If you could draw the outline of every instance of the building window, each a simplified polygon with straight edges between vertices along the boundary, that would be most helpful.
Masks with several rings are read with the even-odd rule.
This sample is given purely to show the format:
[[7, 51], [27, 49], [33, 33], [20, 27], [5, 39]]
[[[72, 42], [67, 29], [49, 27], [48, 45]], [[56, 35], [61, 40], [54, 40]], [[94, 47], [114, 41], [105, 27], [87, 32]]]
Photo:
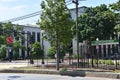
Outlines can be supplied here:
[[34, 39], [36, 39], [35, 32], [32, 32], [33, 40], [33, 42], [34, 44], [36, 40]]
[[[21, 40], [21, 44], [24, 45], [25, 43], [25, 39], [22, 38]], [[24, 32], [23, 30], [22, 35], [25, 37], [24, 35], [25, 31]]]
[[111, 53], [111, 49], [109, 44], [108, 46], [108, 55], [112, 54]]
[[103, 47], [104, 57], [106, 57], [106, 45], [103, 45]]
[[28, 36], [27, 34], [28, 42], [29, 44], [30, 42], [30, 37], [31, 33], [32, 32], [28, 31], [27, 32]]
[[37, 35], [37, 41], [40, 42], [40, 32], [38, 32]]
[[[25, 57], [25, 50], [23, 48], [21, 49], [22, 53], [21, 58], [24, 59]], [[22, 37], [21, 42], [22, 46], [25, 46], [25, 39], [23, 38]], [[22, 34], [25, 38], [25, 33], [24, 35], [25, 31], [23, 31]]]
[[93, 51], [94, 57], [96, 57], [97, 51], [96, 50], [96, 46], [93, 46]]

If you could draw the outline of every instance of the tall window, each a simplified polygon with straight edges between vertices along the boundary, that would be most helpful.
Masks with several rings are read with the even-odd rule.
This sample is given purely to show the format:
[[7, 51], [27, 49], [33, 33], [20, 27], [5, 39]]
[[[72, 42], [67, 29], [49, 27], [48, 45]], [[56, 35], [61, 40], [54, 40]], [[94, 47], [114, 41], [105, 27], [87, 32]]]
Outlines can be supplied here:
[[112, 54], [111, 53], [111, 49], [109, 44], [108, 46], [108, 55]]
[[30, 43], [30, 38], [31, 32], [29, 31], [27, 31], [28, 35], [27, 34], [28, 39], [28, 43]]
[[34, 39], [36, 39], [35, 32], [32, 32], [33, 40], [33, 42], [34, 44], [36, 40]]
[[106, 45], [103, 45], [103, 47], [104, 57], [106, 57]]
[[[25, 40], [23, 38], [21, 41], [22, 46], [23, 45], [25, 44]], [[25, 37], [24, 35], [25, 31], [24, 32], [23, 30], [22, 35]]]
[[40, 32], [38, 32], [37, 35], [37, 41], [40, 42]]

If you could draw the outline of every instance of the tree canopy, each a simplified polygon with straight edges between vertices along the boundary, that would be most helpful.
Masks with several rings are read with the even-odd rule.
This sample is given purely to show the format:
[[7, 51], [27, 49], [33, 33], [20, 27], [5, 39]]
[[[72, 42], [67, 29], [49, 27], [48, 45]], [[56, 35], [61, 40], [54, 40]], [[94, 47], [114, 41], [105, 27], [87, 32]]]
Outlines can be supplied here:
[[96, 38], [103, 39], [110, 39], [110, 37], [114, 36], [114, 32], [115, 32], [114, 28], [116, 24], [116, 19], [117, 21], [116, 14], [114, 12], [110, 11], [108, 7], [107, 6], [103, 4], [103, 5], [95, 7], [91, 7], [86, 10], [84, 14], [83, 12], [83, 14], [79, 16], [78, 20], [79, 34], [79, 39], [80, 37], [81, 41], [86, 40], [96, 40]]
[[60, 46], [67, 45], [71, 44], [72, 40], [72, 32], [71, 28], [73, 24], [71, 23], [73, 23], [70, 12], [67, 8], [66, 3], [65, 5], [65, 0], [43, 0], [41, 4], [41, 8], [43, 9], [42, 17], [41, 15], [40, 19], [37, 24], [41, 26], [39, 27], [43, 30], [45, 30], [47, 40], [52, 44], [50, 45], [56, 47], [57, 64], [56, 67], [58, 71], [59, 69], [59, 52]]
[[71, 16], [70, 12], [67, 8], [65, 4], [65, 0], [44, 0], [43, 2], [42, 0], [41, 6], [43, 10], [42, 17], [41, 15], [39, 22], [38, 20], [38, 24], [39, 24], [41, 29], [44, 30], [45, 30], [45, 32], [47, 35], [47, 40], [50, 41], [51, 44], [55, 44], [56, 39], [57, 37], [59, 41], [60, 42], [58, 43], [62, 45], [71, 43], [72, 39], [72, 33], [71, 29], [73, 21], [71, 20]]
[[[8, 36], [12, 36], [13, 37], [14, 35], [15, 39], [16, 39], [16, 37], [23, 38], [23, 35], [18, 32], [21, 32], [23, 29], [24, 28], [18, 25], [15, 25], [10, 22], [6, 23], [1, 23], [0, 26], [1, 26], [0, 29], [2, 33], [0, 35], [0, 47], [1, 49], [5, 47], [1, 47], [4, 45], [6, 48], [7, 50], [8, 44], [6, 43], [6, 39]], [[14, 54], [14, 58], [18, 58], [19, 56], [19, 48], [23, 49], [20, 47], [24, 47], [25, 50], [25, 46], [21, 45], [20, 46], [20, 41], [19, 40], [14, 40], [13, 44], [9, 44], [9, 46], [11, 46], [13, 50]], [[4, 54], [7, 54], [5, 53], [7, 52], [3, 51]], [[16, 36], [15, 35], [15, 31], [16, 33], [17, 31]], [[6, 46], [6, 44], [7, 44], [7, 45]]]
[[117, 30], [117, 32], [120, 32], [120, 0], [119, 1], [110, 5], [111, 9], [115, 11], [117, 14], [117, 19], [118, 17], [117, 24], [115, 27], [115, 30]]
[[120, 0], [118, 2], [111, 4], [110, 5], [111, 9], [115, 10], [116, 11], [120, 11]]

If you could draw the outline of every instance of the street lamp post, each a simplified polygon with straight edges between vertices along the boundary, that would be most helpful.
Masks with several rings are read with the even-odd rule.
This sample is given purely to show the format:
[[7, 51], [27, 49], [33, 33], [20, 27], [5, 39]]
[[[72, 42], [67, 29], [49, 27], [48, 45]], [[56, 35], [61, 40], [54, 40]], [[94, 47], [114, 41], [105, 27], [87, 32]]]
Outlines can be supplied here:
[[29, 50], [30, 55], [29, 53], [30, 57], [30, 64], [34, 64], [33, 57], [32, 59], [32, 54], [33, 50], [32, 49], [32, 45], [31, 44], [29, 45], [30, 51]]
[[[42, 41], [42, 50], [43, 54], [42, 58], [42, 62], [41, 63], [43, 67], [45, 63], [44, 60], [44, 42], [43, 38], [41, 39]], [[45, 31], [43, 30], [41, 30], [42, 37], [43, 37], [43, 35]]]
[[[119, 44], [118, 42], [118, 53], [120, 53], [120, 36], [119, 34], [118, 40]], [[119, 58], [118, 61], [119, 63]]]
[[[99, 47], [98, 42], [97, 43], [96, 47], [97, 53], [97, 67], [98, 69], [98, 65], [99, 53]], [[99, 38], [96, 38], [96, 42], [97, 41], [99, 41]]]
[[77, 47], [76, 45], [78, 59], [77, 60], [78, 63], [77, 66], [79, 69], [79, 45], [78, 32], [78, 4], [79, 6], [78, 0], [74, 1], [74, 0], [71, 1], [76, 4], [76, 41]]

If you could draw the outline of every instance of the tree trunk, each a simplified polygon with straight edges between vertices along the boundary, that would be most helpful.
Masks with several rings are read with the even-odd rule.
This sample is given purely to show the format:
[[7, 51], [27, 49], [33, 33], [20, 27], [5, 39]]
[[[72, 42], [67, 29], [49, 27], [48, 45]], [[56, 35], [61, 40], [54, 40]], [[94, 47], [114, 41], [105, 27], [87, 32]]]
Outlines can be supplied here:
[[56, 69], [59, 70], [59, 44], [58, 37], [58, 33], [56, 33], [56, 61], [57, 65], [56, 63]]

